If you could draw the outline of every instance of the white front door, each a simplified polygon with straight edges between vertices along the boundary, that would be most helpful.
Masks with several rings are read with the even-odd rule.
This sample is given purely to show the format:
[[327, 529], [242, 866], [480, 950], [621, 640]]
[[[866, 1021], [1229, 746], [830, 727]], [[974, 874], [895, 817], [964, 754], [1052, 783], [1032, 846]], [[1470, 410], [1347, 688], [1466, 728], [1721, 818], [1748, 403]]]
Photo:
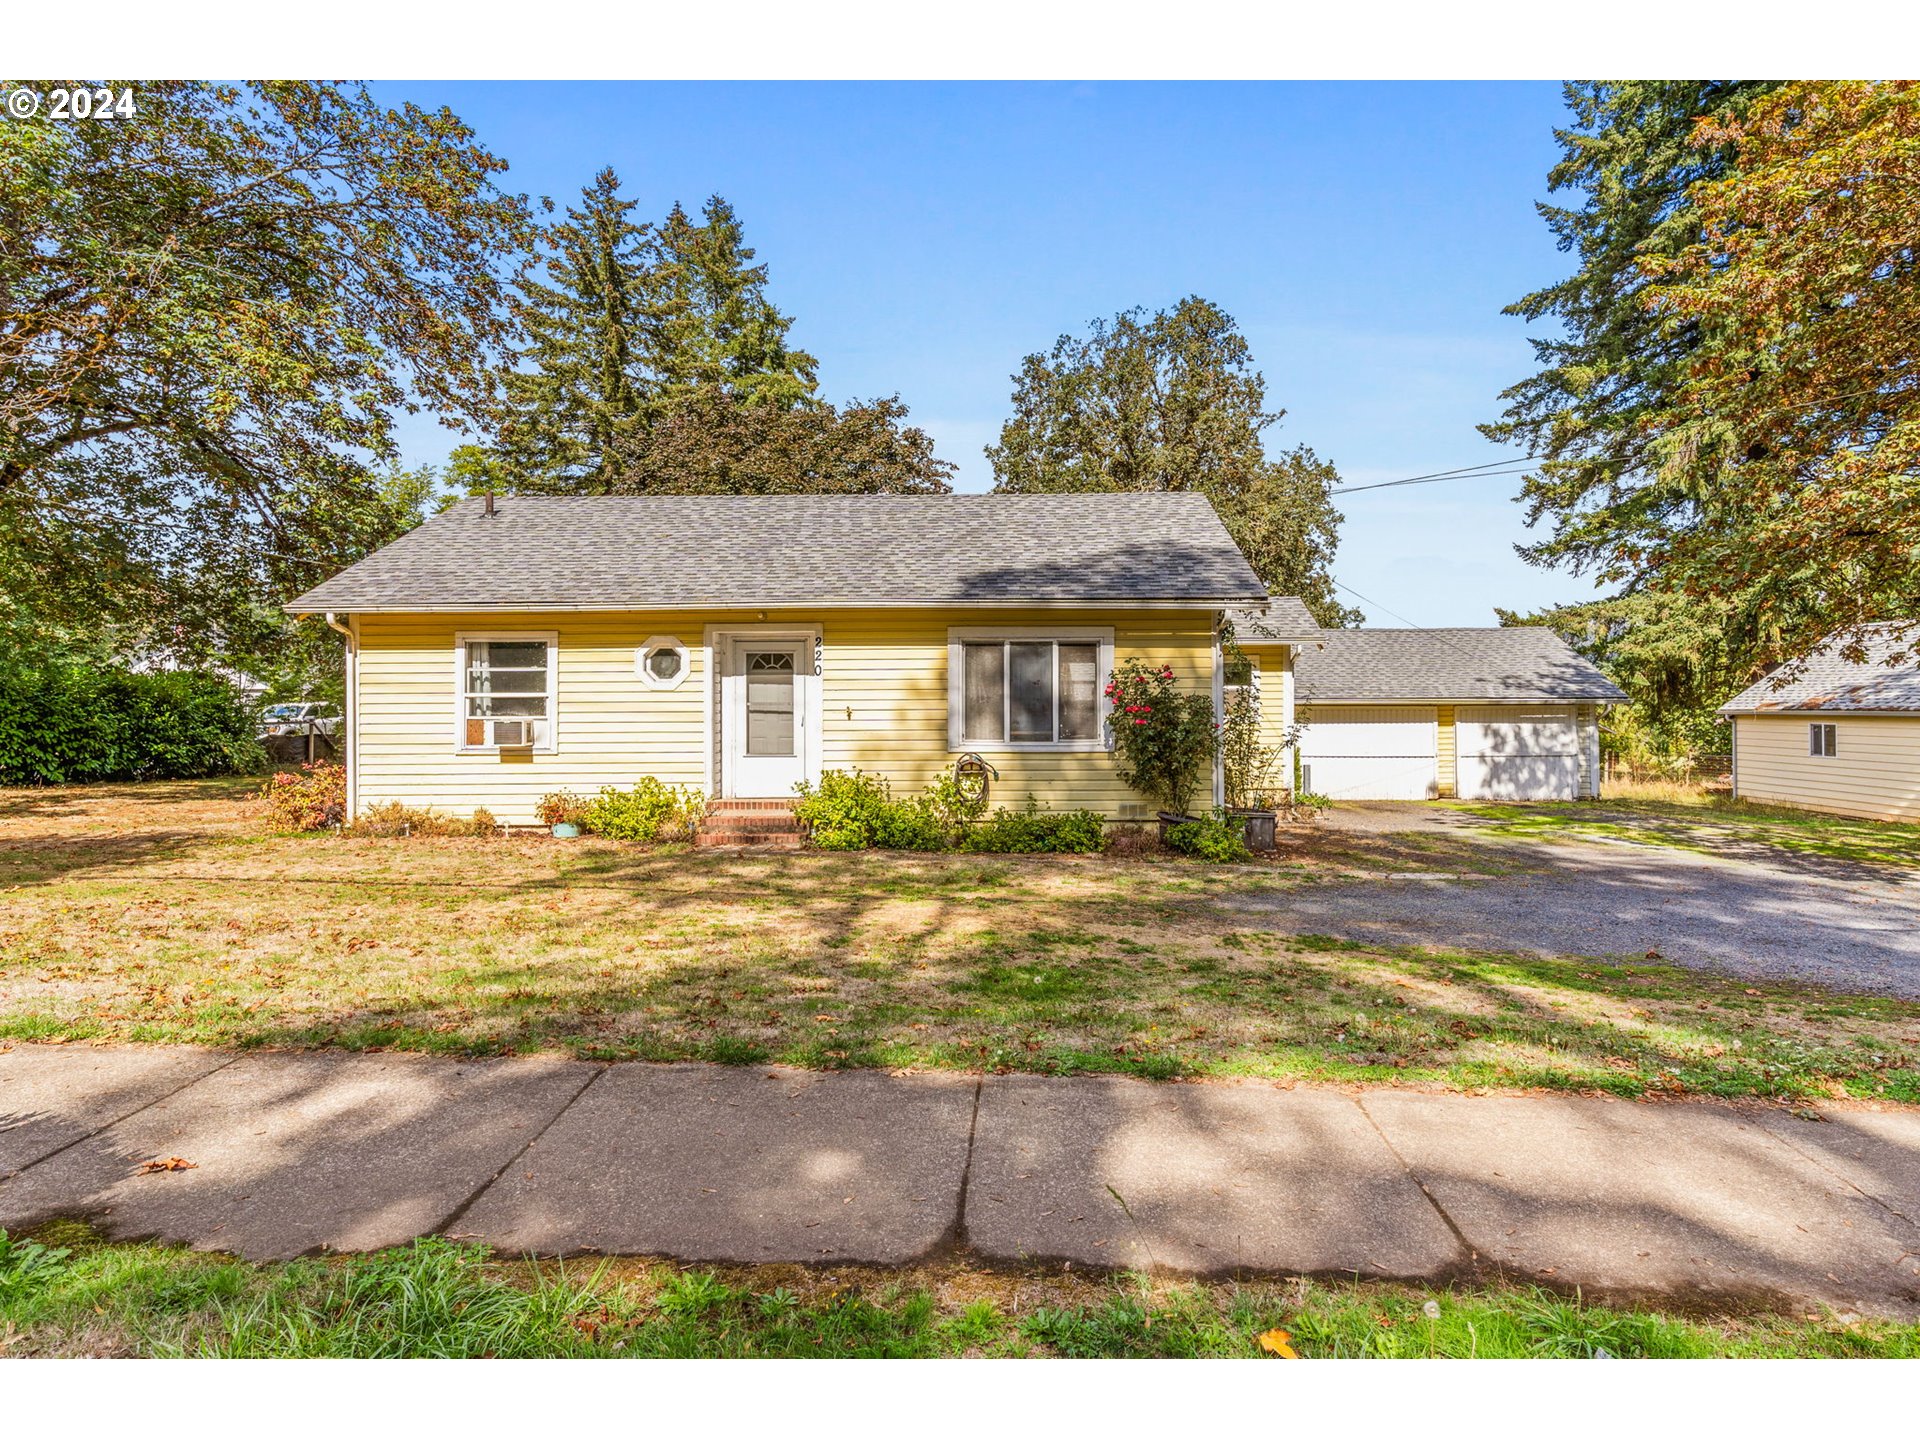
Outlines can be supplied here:
[[808, 731], [814, 687], [809, 645], [805, 640], [734, 638], [729, 645], [729, 666], [722, 683], [725, 706], [723, 733], [726, 773], [724, 793], [732, 797], [792, 797], [796, 784], [807, 778]]

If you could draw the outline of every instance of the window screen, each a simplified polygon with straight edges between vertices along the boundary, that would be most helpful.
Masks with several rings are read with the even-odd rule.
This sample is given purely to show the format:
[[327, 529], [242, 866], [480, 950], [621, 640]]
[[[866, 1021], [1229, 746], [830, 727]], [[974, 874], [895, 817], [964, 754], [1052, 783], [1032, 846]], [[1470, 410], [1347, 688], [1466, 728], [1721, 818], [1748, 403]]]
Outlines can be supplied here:
[[465, 748], [544, 746], [550, 742], [552, 720], [548, 644], [544, 641], [495, 641], [467, 641], [463, 672], [464, 678], [462, 743]]

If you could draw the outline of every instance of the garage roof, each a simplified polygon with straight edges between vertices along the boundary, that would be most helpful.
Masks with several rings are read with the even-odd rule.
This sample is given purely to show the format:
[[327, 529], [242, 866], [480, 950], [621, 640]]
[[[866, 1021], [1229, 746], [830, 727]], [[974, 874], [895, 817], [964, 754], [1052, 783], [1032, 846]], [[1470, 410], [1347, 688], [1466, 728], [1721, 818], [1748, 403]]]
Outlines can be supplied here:
[[[1834, 635], [1820, 645], [1791, 676], [1765, 677], [1719, 708], [1722, 715], [1809, 711], [1869, 712], [1920, 711], [1920, 662], [1912, 653], [1920, 641], [1915, 622], [1888, 622]], [[1848, 640], [1859, 640], [1866, 652], [1863, 660], [1852, 661], [1841, 656]], [[1902, 665], [1888, 666], [1888, 660], [1897, 655], [1905, 656]]]
[[1545, 627], [1485, 627], [1481, 628], [1346, 629], [1323, 631], [1324, 648], [1300, 650], [1295, 659], [1296, 692], [1302, 702], [1481, 701], [1625, 701], [1626, 695], [1555, 632]]

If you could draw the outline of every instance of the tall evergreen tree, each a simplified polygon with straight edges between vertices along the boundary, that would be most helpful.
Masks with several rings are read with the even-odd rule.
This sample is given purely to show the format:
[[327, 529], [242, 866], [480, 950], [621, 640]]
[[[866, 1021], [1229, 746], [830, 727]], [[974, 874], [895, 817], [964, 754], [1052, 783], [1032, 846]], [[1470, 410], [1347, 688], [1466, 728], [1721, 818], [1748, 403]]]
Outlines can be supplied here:
[[617, 174], [608, 167], [582, 192], [581, 204], [546, 232], [545, 279], [524, 279], [514, 309], [527, 340], [517, 367], [505, 376], [508, 417], [502, 427], [499, 454], [515, 484], [534, 490], [597, 490], [607, 485], [616, 449], [644, 419], [658, 386], [652, 350], [659, 317], [648, 251], [649, 227], [631, 218], [637, 202], [622, 198]]
[[498, 483], [548, 493], [620, 493], [638, 484], [634, 456], [650, 453], [652, 432], [677, 416], [682, 436], [688, 411], [712, 417], [731, 404], [786, 411], [819, 404], [813, 357], [787, 342], [792, 323], [767, 297], [768, 267], [757, 263], [733, 208], [718, 195], [709, 200], [698, 223], [677, 203], [658, 227], [634, 220], [635, 201], [622, 197], [618, 175], [605, 168], [545, 237], [544, 276], [523, 282], [515, 309], [527, 341], [506, 381], [507, 410], [498, 447], [484, 458], [466, 451], [458, 469], [468, 485]]
[[767, 296], [768, 266], [753, 263], [757, 252], [744, 244], [743, 228], [732, 206], [722, 196], [710, 196], [696, 225], [677, 203], [657, 231], [649, 253], [653, 282], [661, 296], [655, 353], [664, 393], [671, 395], [699, 387], [716, 386], [738, 399], [788, 408], [818, 399], [815, 357], [788, 344], [792, 318], [782, 314]]
[[[1696, 240], [1698, 223], [1685, 199], [1691, 186], [1726, 172], [1730, 155], [1725, 147], [1703, 149], [1694, 143], [1694, 121], [1705, 113], [1738, 112], [1772, 87], [1769, 81], [1580, 81], [1564, 87], [1574, 124], [1556, 132], [1563, 154], [1548, 176], [1550, 189], [1579, 194], [1579, 205], [1540, 204], [1537, 208], [1562, 249], [1578, 261], [1574, 273], [1509, 305], [1504, 313], [1557, 323], [1559, 334], [1530, 339], [1539, 369], [1502, 393], [1507, 406], [1500, 420], [1480, 427], [1496, 443], [1523, 445], [1542, 462], [1521, 487], [1529, 525], [1550, 521], [1551, 535], [1521, 551], [1533, 563], [1604, 571], [1621, 518], [1608, 510], [1632, 478], [1657, 470], [1644, 418], [1675, 394], [1702, 339], [1698, 327], [1668, 326], [1646, 304], [1645, 260], [1679, 255]], [[1639, 487], [1631, 503], [1641, 522], [1655, 524], [1687, 506], [1687, 497]]]
[[1269, 459], [1261, 437], [1284, 413], [1265, 410], [1265, 379], [1252, 365], [1249, 348], [1231, 316], [1204, 298], [1190, 297], [1148, 318], [1140, 308], [1091, 324], [1087, 337], [1061, 336], [1049, 354], [1029, 354], [1014, 379], [1013, 414], [987, 453], [1000, 492], [1196, 490], [1206, 494], [1261, 579], [1273, 593], [1298, 595], [1323, 626], [1358, 624], [1361, 614], [1339, 602], [1329, 570], [1342, 518], [1329, 497], [1338, 473], [1304, 446]]

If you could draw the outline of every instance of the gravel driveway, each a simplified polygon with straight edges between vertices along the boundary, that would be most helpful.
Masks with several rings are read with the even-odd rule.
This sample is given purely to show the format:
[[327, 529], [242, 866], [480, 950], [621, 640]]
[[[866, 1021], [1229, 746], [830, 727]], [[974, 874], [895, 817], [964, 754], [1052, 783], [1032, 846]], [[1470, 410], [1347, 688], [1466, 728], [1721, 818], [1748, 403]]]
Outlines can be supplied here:
[[1364, 942], [1428, 944], [1469, 950], [1640, 958], [1652, 949], [1671, 962], [1762, 978], [1808, 982], [1840, 990], [1920, 998], [1920, 878], [1859, 865], [1811, 875], [1784, 855], [1780, 865], [1728, 860], [1652, 845], [1557, 842], [1536, 846], [1532, 853], [1550, 867], [1545, 873], [1478, 880], [1365, 879], [1220, 901], [1230, 909], [1259, 912], [1263, 924], [1291, 933], [1325, 934]]

